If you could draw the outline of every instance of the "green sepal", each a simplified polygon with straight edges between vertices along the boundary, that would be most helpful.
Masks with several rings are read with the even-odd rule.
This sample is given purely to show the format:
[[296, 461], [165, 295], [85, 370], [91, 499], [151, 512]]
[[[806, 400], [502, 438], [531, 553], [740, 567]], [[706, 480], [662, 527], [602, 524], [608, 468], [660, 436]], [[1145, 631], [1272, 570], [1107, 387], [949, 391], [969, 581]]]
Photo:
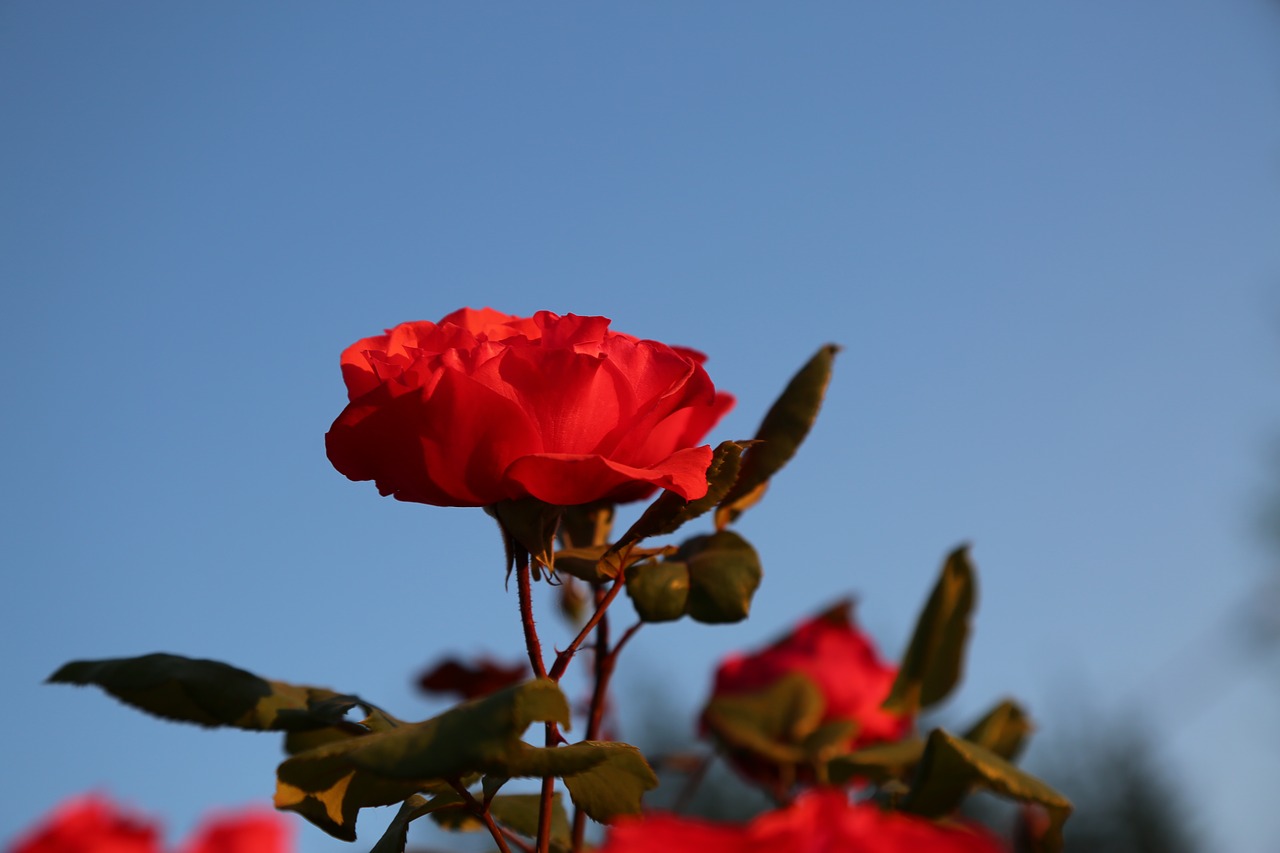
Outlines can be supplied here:
[[458, 812], [469, 814], [462, 806], [463, 800], [453, 791], [449, 791], [429, 799], [417, 794], [406, 799], [385, 831], [369, 853], [404, 853], [407, 840], [408, 825], [413, 821], [430, 813], [433, 817], [444, 812]]
[[960, 546], [947, 557], [939, 577], [919, 618], [905, 656], [889, 695], [881, 707], [895, 714], [915, 714], [920, 708], [932, 706], [947, 696], [961, 679], [971, 617], [976, 597], [976, 572], [969, 558], [967, 546]]
[[892, 781], [904, 780], [921, 759], [925, 743], [923, 739], [915, 736], [896, 741], [876, 744], [833, 758], [827, 766], [827, 773], [831, 784], [842, 785], [854, 778], [866, 779], [876, 784], [882, 785]]
[[1004, 700], [993, 708], [969, 729], [963, 736], [963, 740], [982, 746], [1007, 760], [1012, 761], [1017, 758], [1034, 728], [1030, 719], [1020, 705], [1012, 700]]
[[707, 536], [699, 536], [684, 543], [676, 554], [677, 559], [687, 562], [689, 574], [689, 592], [686, 611], [693, 620], [709, 624], [733, 623], [748, 617], [752, 600], [764, 573], [756, 551], [745, 539], [731, 531], [723, 530]]
[[556, 722], [568, 728], [569, 704], [556, 684], [548, 679], [536, 679], [463, 704], [427, 721], [399, 726], [388, 731], [326, 744], [287, 759], [277, 769], [276, 807], [296, 811], [336, 838], [353, 839], [355, 818], [360, 808], [392, 804], [420, 791], [444, 792], [452, 781], [479, 778], [481, 773], [512, 776], [511, 763], [519, 760], [527, 747], [520, 737], [532, 722]]
[[977, 787], [1023, 802], [1037, 804], [1045, 809], [1049, 817], [1049, 826], [1042, 842], [1042, 849], [1048, 853], [1061, 850], [1063, 825], [1072, 811], [1072, 805], [1065, 797], [1041, 780], [1021, 770], [989, 749], [953, 736], [939, 728], [930, 734], [909, 792], [902, 803], [902, 810], [932, 818], [942, 818], [954, 812], [968, 793]]
[[614, 549], [619, 549], [630, 543], [654, 536], [672, 533], [689, 521], [711, 510], [730, 492], [739, 476], [743, 451], [755, 442], [724, 441], [716, 448], [707, 471], [708, 490], [704, 497], [689, 502], [672, 491], [664, 491], [643, 513], [618, 541]]
[[208, 727], [229, 726], [248, 730], [302, 732], [332, 728], [358, 735], [368, 729], [344, 719], [347, 712], [357, 706], [381, 719], [394, 720], [379, 709], [361, 699], [324, 688], [294, 685], [265, 679], [222, 662], [155, 652], [141, 657], [68, 662], [49, 677], [48, 683], [95, 685], [126, 704], [167, 720], [193, 723]]
[[806, 763], [810, 757], [804, 746], [807, 740], [818, 731], [825, 711], [825, 701], [818, 685], [811, 678], [799, 673], [790, 673], [764, 689], [752, 692], [719, 695], [712, 698], [704, 710], [702, 720], [713, 735], [730, 750], [749, 753], [763, 758], [774, 764], [792, 766]]
[[615, 513], [613, 504], [603, 503], [595, 503], [564, 507], [558, 534], [565, 548], [577, 548], [608, 543]]
[[545, 503], [533, 498], [504, 501], [485, 507], [485, 511], [497, 520], [506, 537], [525, 550], [532, 558], [535, 577], [539, 577], [538, 565], [554, 571], [554, 542], [563, 508]]
[[599, 584], [615, 578], [634, 564], [652, 557], [675, 553], [675, 547], [654, 548], [650, 549], [627, 546], [620, 551], [606, 544], [561, 550], [555, 553], [556, 569], [591, 584]]
[[759, 498], [769, 480], [792, 458], [810, 430], [819, 412], [831, 374], [834, 357], [840, 348], [832, 343], [821, 348], [793, 377], [765, 416], [755, 436], [760, 443], [751, 447], [743, 457], [737, 481], [720, 501], [716, 514], [716, 525], [720, 530]]
[[678, 620], [685, 614], [689, 596], [690, 576], [688, 565], [682, 562], [664, 561], [660, 562], [645, 562], [631, 568], [626, 574], [626, 590], [641, 620], [652, 623]]

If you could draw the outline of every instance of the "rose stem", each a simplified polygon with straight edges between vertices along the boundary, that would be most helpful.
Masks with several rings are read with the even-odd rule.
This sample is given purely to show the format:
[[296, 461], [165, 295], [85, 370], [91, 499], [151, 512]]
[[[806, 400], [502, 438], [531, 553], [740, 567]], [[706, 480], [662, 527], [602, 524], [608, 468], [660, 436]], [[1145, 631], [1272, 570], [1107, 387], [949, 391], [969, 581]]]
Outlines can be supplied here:
[[[595, 682], [591, 701], [585, 740], [594, 741], [599, 738], [609, 685], [619, 655], [622, 649], [644, 623], [638, 622], [626, 630], [613, 650], [609, 648], [609, 625], [607, 614], [601, 609], [601, 617], [597, 626], [594, 662], [594, 674]], [[586, 814], [575, 806], [572, 829], [572, 841], [571, 850], [575, 853], [581, 850], [585, 834]], [[597, 602], [602, 603], [605, 593], [597, 587], [596, 594]]]
[[[449, 780], [449, 784], [459, 795], [472, 813], [484, 822], [502, 853], [511, 853], [510, 848], [504, 836], [504, 832], [495, 822], [486, 807], [479, 803], [460, 780]], [[521, 848], [527, 851], [532, 850], [522, 841], [517, 841]]]
[[[544, 679], [547, 674], [533, 616], [530, 559], [527, 550], [516, 544], [515, 555], [519, 604], [526, 645], [535, 676]], [[537, 853], [548, 853], [550, 849], [550, 838], [555, 780], [555, 776], [547, 776], [542, 779], [536, 849]], [[545, 742], [547, 747], [555, 747], [560, 739], [555, 722], [547, 722], [545, 726]]]
[[551, 679], [558, 681], [564, 674], [575, 653], [582, 644], [599, 623], [608, 607], [621, 591], [623, 584], [623, 574], [619, 573], [613, 584], [600, 600], [594, 613], [569, 646], [558, 654], [552, 668], [548, 674]]

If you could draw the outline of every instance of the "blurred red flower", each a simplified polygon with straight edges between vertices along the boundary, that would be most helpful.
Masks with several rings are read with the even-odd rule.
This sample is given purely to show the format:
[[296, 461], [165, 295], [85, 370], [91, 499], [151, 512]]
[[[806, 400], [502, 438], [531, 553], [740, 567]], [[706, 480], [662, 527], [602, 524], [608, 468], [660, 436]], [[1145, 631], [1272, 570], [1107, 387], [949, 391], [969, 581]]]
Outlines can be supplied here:
[[[124, 811], [101, 795], [90, 795], [65, 802], [48, 815], [41, 823], [15, 841], [8, 853], [161, 853], [163, 848], [159, 826], [153, 821]], [[214, 815], [207, 819], [189, 840], [180, 846], [180, 853], [289, 853], [292, 847], [290, 828], [285, 819], [271, 810], [251, 808], [243, 811]]]
[[691, 500], [704, 496], [712, 449], [698, 444], [734, 401], [716, 390], [702, 367], [702, 354], [609, 330], [608, 318], [539, 312], [527, 319], [486, 309], [459, 309], [438, 322], [409, 322], [349, 346], [340, 359], [350, 401], [326, 435], [327, 453], [335, 468], [352, 480], [374, 480], [381, 494], [403, 500], [443, 506], [485, 506], [527, 497], [562, 506], [643, 499], [661, 486]]
[[622, 819], [609, 829], [605, 842], [595, 853], [811, 853], [1006, 853], [1007, 848], [994, 834], [975, 824], [960, 821], [938, 822], [900, 812], [884, 811], [872, 803], [850, 804], [844, 792], [827, 789], [816, 789], [804, 794], [789, 806], [766, 813], [745, 824], [717, 823], [655, 812], [640, 818]]
[[522, 682], [532, 675], [528, 665], [522, 662], [507, 666], [483, 657], [470, 664], [453, 658], [444, 660], [420, 676], [417, 684], [424, 692], [453, 694], [464, 700], [475, 699]]
[[[875, 743], [900, 739], [912, 729], [912, 717], [886, 712], [881, 706], [889, 694], [898, 669], [882, 660], [869, 637], [857, 628], [853, 615], [853, 602], [845, 601], [800, 624], [790, 633], [767, 648], [751, 654], [730, 656], [721, 663], [715, 676], [712, 698], [755, 693], [766, 689], [788, 676], [799, 674], [810, 680], [821, 694], [824, 705], [820, 724], [846, 720], [855, 724], [851, 735], [836, 748], [840, 753]], [[748, 751], [738, 750], [728, 741], [731, 761], [750, 778], [767, 781], [776, 778], [767, 760]], [[704, 714], [703, 727], [717, 735], [714, 720]]]

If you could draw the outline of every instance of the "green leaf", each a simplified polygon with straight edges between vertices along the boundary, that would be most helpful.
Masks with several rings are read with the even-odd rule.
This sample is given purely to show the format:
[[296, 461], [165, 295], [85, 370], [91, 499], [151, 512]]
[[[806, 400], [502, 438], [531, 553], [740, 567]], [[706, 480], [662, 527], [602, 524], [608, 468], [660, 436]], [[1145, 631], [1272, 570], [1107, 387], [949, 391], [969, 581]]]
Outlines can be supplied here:
[[934, 705], [948, 695], [961, 678], [965, 651], [970, 628], [970, 618], [976, 595], [976, 573], [969, 558], [966, 545], [953, 550], [946, 560], [939, 578], [918, 620], [908, 649], [889, 696], [883, 704], [885, 710], [900, 714], [914, 714], [922, 707]]
[[695, 537], [682, 545], [676, 556], [688, 562], [689, 590], [687, 612], [694, 620], [709, 624], [733, 623], [748, 617], [752, 598], [761, 581], [763, 573], [757, 552], [747, 541], [734, 532], [723, 530], [709, 536]]
[[704, 497], [693, 501], [687, 501], [674, 492], [664, 491], [644, 512], [619, 540], [613, 550], [619, 550], [626, 545], [653, 536], [672, 533], [687, 522], [708, 512], [720, 502], [733, 486], [739, 475], [742, 453], [752, 442], [724, 441], [717, 447], [707, 471], [708, 491]]
[[658, 779], [637, 748], [625, 743], [584, 741], [576, 744], [552, 748], [534, 748], [526, 745], [519, 759], [512, 766], [512, 776], [533, 777], [556, 776], [562, 778], [574, 803], [596, 822], [608, 823], [620, 815], [640, 814], [643, 794], [657, 786]]
[[986, 748], [1007, 760], [1013, 761], [1020, 753], [1027, 739], [1034, 729], [1032, 722], [1023, 709], [1013, 700], [1005, 700], [995, 707], [969, 729], [963, 736], [964, 740]]
[[[527, 838], [535, 838], [537, 834], [541, 798], [539, 794], [500, 795], [491, 802], [490, 811], [495, 820]], [[566, 850], [571, 846], [571, 835], [570, 826], [561, 796], [558, 791], [553, 797], [552, 810], [551, 840], [553, 847]]]
[[671, 621], [681, 618], [685, 613], [689, 595], [690, 575], [688, 565], [682, 562], [665, 561], [643, 563], [633, 567], [626, 574], [626, 590], [640, 618], [646, 622], [660, 622]]
[[808, 754], [802, 744], [818, 730], [825, 711], [825, 701], [819, 687], [808, 676], [793, 672], [760, 691], [714, 696], [703, 712], [703, 722], [719, 741], [732, 750], [758, 755], [775, 764], [794, 765], [807, 761]]
[[903, 804], [903, 810], [933, 818], [945, 817], [955, 811], [965, 796], [976, 786], [1013, 799], [1042, 806], [1049, 815], [1050, 823], [1044, 842], [1045, 850], [1060, 851], [1062, 843], [1062, 827], [1072, 811], [1072, 804], [1058, 792], [1041, 780], [1019, 769], [989, 749], [955, 737], [938, 728], [930, 734], [914, 780]]
[[842, 785], [855, 778], [863, 778], [877, 784], [904, 779], [920, 760], [924, 749], [924, 740], [917, 737], [909, 737], [902, 740], [872, 745], [832, 759], [827, 770], [829, 779], [833, 784]]
[[558, 533], [566, 548], [586, 547], [608, 543], [614, 517], [614, 508], [612, 504], [601, 503], [564, 507]]
[[408, 827], [411, 822], [427, 814], [437, 815], [445, 811], [461, 811], [462, 800], [455, 792], [450, 791], [429, 800], [421, 795], [414, 795], [406, 799], [378, 842], [372, 848], [371, 853], [404, 853], [407, 840]]
[[111, 695], [131, 706], [165, 719], [211, 727], [228, 726], [251, 730], [302, 732], [331, 727], [354, 735], [367, 730], [344, 719], [346, 712], [358, 705], [382, 719], [393, 720], [389, 715], [357, 697], [322, 688], [295, 685], [265, 679], [222, 662], [156, 653], [140, 657], [68, 662], [50, 677], [47, 682], [99, 686]]
[[563, 694], [551, 679], [536, 679], [463, 704], [429, 720], [354, 739], [326, 744], [291, 757], [277, 768], [276, 807], [296, 811], [337, 838], [353, 839], [355, 816], [361, 808], [396, 803], [419, 791], [448, 791], [450, 780], [478, 778], [480, 773], [511, 776], [510, 767], [527, 749], [520, 736], [534, 722], [557, 722], [568, 728], [569, 706]]
[[767, 482], [792, 458], [810, 430], [819, 412], [830, 377], [834, 358], [840, 347], [829, 343], [820, 349], [793, 377], [766, 415], [754, 437], [761, 443], [751, 447], [744, 456], [737, 481], [721, 500], [716, 520], [718, 528], [722, 528], [750, 504], [743, 499], [761, 491]]

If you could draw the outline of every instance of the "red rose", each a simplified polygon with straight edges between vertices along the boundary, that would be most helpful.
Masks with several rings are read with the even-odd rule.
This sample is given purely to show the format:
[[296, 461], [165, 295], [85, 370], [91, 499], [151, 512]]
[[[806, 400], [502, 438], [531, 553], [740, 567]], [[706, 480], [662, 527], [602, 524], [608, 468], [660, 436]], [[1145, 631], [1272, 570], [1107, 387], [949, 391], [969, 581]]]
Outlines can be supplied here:
[[363, 339], [345, 350], [341, 362], [350, 402], [326, 435], [327, 453], [335, 468], [352, 480], [375, 480], [380, 493], [402, 500], [445, 506], [486, 506], [527, 497], [560, 506], [642, 499], [661, 486], [691, 500], [704, 496], [711, 448], [695, 446], [733, 403], [733, 397], [717, 392], [702, 367], [702, 354], [611, 331], [608, 319], [540, 312], [526, 319], [485, 310], [460, 309], [437, 323], [423, 321], [402, 324], [380, 336]]
[[[712, 698], [754, 693], [767, 689], [785, 677], [798, 674], [809, 679], [818, 688], [824, 705], [819, 724], [846, 721], [854, 723], [851, 735], [834, 750], [845, 752], [878, 742], [899, 740], [911, 730], [912, 718], [888, 712], [881, 707], [896, 677], [897, 669], [880, 658], [870, 638], [857, 629], [852, 614], [852, 603], [846, 601], [818, 616], [801, 623], [793, 632], [759, 653], [731, 656], [722, 662], [716, 673]], [[769, 782], [778, 778], [767, 760], [748, 751], [734, 750], [730, 742], [730, 755], [737, 767], [751, 778]], [[704, 713], [703, 726], [716, 734], [714, 720]]]
[[68, 801], [59, 807], [24, 837], [19, 837], [9, 853], [160, 853], [159, 830], [155, 825], [135, 816], [124, 814], [103, 797], [91, 796]]
[[292, 849], [290, 826], [275, 812], [265, 808], [245, 810], [237, 813], [219, 814], [206, 819], [197, 830], [194, 836], [182, 846], [181, 853], [287, 853]]
[[609, 831], [604, 844], [596, 853], [763, 853], [975, 853], [1005, 853], [1006, 848], [996, 836], [978, 825], [959, 821], [940, 823], [906, 813], [885, 811], [869, 801], [851, 805], [842, 791], [811, 790], [786, 807], [760, 815], [748, 824], [715, 823], [656, 812], [637, 819], [620, 819]]
[[[125, 813], [104, 797], [90, 796], [69, 801], [58, 808], [26, 836], [18, 839], [8, 853], [161, 853], [160, 831], [155, 823]], [[181, 849], [182, 853], [287, 853], [291, 848], [289, 827], [282, 817], [265, 808], [215, 816], [205, 821], [195, 835]]]

